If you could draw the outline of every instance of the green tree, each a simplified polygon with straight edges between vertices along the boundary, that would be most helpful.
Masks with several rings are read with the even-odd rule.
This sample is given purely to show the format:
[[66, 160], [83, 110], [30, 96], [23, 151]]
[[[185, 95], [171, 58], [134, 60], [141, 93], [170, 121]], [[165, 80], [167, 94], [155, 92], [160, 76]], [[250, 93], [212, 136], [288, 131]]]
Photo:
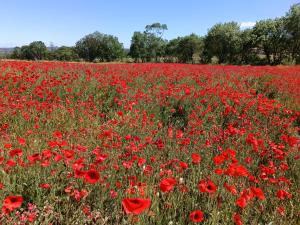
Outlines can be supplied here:
[[146, 55], [147, 61], [151, 61], [153, 59], [158, 62], [158, 57], [162, 57], [164, 54], [167, 41], [162, 38], [164, 32], [168, 29], [166, 24], [161, 24], [157, 22], [150, 25], [146, 25], [145, 28], [144, 34], [146, 35], [146, 45], [147, 53]]
[[14, 59], [22, 59], [22, 55], [21, 48], [19, 47], [15, 47], [11, 55], [11, 58]]
[[113, 61], [124, 56], [124, 50], [123, 45], [119, 42], [117, 37], [111, 35], [103, 34], [99, 32], [94, 32], [94, 33], [87, 35], [83, 38], [78, 41], [75, 48], [78, 55], [85, 60], [90, 61], [94, 61], [92, 60], [98, 59], [102, 61]]
[[131, 40], [130, 50], [129, 55], [137, 62], [140, 60], [142, 60], [142, 62], [145, 62], [147, 53], [147, 36], [145, 33], [139, 32], [134, 32], [134, 33]]
[[202, 55], [203, 46], [204, 46], [203, 38], [200, 37], [195, 34], [191, 34], [191, 35], [183, 37], [178, 40], [178, 45], [176, 51], [175, 51], [177, 56], [179, 60], [179, 62], [185, 63], [190, 62], [194, 62], [193, 57]]
[[158, 58], [163, 56], [165, 51], [165, 46], [166, 48], [167, 41], [163, 39], [160, 37], [158, 37], [153, 34], [147, 34], [146, 32], [146, 48], [147, 52], [146, 57], [147, 61], [149, 61], [153, 60], [158, 61]]
[[272, 19], [264, 20], [257, 22], [253, 29], [253, 33], [255, 34], [256, 38], [256, 46], [264, 51], [268, 62], [268, 64], [280, 64], [283, 59], [287, 54], [287, 33], [285, 27], [285, 23], [284, 18], [278, 18], [273, 20]]
[[220, 23], [215, 25], [209, 30], [207, 35], [204, 41], [205, 45], [204, 57], [208, 63], [214, 56], [218, 57], [219, 63], [234, 63], [237, 61], [237, 57], [241, 47], [240, 33], [240, 29], [239, 25], [235, 22], [230, 22], [226, 23]]
[[28, 47], [29, 55], [26, 56], [30, 56], [26, 59], [35, 60], [40, 60], [45, 59], [47, 52], [47, 48], [45, 44], [41, 41], [35, 41], [31, 43], [30, 43]]
[[69, 47], [64, 46], [57, 48], [58, 49], [52, 51], [52, 59], [63, 61], [78, 61], [79, 58], [74, 48], [73, 47]]
[[21, 59], [31, 60], [33, 59], [32, 56], [31, 51], [28, 45], [25, 45], [21, 47]]
[[167, 26], [165, 24], [155, 23], [151, 25], [147, 25], [144, 32], [134, 32], [133, 37], [132, 35], [130, 50], [129, 54], [136, 62], [140, 60], [143, 62], [149, 61], [153, 60], [158, 61], [158, 58], [164, 56], [165, 54], [165, 50], [167, 42], [167, 41], [162, 38], [163, 33], [166, 29], [167, 31]]
[[257, 50], [255, 44], [256, 37], [253, 32], [253, 29], [249, 28], [242, 31], [240, 36], [241, 40], [240, 56], [239, 63], [242, 64], [255, 64], [257, 59]]
[[151, 34], [161, 38], [163, 35], [165, 30], [169, 30], [168, 29], [166, 24], [161, 24], [157, 22], [158, 23], [154, 23], [150, 25], [146, 25], [145, 29], [145, 33], [147, 34]]
[[173, 62], [177, 62], [178, 60], [178, 54], [179, 48], [179, 44], [182, 38], [183, 37], [178, 37], [176, 38], [171, 40], [166, 44], [165, 51], [165, 57], [167, 61]]
[[110, 35], [104, 35], [104, 36], [101, 47], [100, 48], [101, 56], [100, 58], [104, 59], [106, 61], [115, 61], [115, 60], [123, 58], [125, 54], [123, 44], [122, 44], [119, 42], [117, 37]]
[[288, 33], [289, 47], [290, 50], [293, 58], [297, 60], [296, 61], [299, 65], [300, 63], [300, 3], [293, 5], [289, 11], [286, 16], [286, 22], [285, 26]]

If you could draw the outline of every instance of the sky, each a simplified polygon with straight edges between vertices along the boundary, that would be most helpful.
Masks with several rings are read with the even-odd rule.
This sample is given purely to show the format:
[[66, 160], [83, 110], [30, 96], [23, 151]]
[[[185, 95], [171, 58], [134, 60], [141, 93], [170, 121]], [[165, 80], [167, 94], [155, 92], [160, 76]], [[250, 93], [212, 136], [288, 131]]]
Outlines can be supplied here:
[[127, 48], [129, 47], [131, 38], [134, 31], [143, 31], [146, 25], [156, 22], [167, 24], [168, 28], [163, 37], [169, 40], [177, 37], [195, 33], [199, 35], [205, 35], [210, 27], [217, 23], [235, 21], [241, 24], [242, 27], [251, 26], [258, 20], [284, 16], [291, 6], [300, 0], [188, 0], [153, 0], [149, 1], [137, 0], [20, 0], [0, 0], [0, 47], [13, 47], [28, 44], [33, 41], [43, 41], [48, 47], [51, 42], [56, 46], [66, 45], [67, 46], [73, 46], [80, 39], [86, 35], [95, 31], [116, 36], [118, 37], [120, 42]]

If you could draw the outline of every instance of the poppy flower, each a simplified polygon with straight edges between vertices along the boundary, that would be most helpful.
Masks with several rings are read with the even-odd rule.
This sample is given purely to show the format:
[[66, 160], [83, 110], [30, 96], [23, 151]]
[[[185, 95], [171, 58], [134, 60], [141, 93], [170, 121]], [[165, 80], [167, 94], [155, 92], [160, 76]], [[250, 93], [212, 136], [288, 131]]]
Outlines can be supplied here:
[[138, 161], [138, 166], [140, 167], [146, 163], [146, 159], [144, 158], [139, 158]]
[[61, 132], [60, 131], [56, 131], [53, 133], [53, 137], [59, 139], [61, 139], [63, 136]]
[[22, 156], [23, 153], [21, 149], [14, 149], [10, 151], [9, 152], [9, 156], [11, 157], [15, 157], [15, 156], [19, 157]]
[[213, 160], [215, 164], [215, 165], [219, 165], [223, 164], [223, 163], [226, 159], [227, 158], [223, 155], [217, 155], [219, 156], [215, 156], [213, 159]]
[[217, 186], [210, 180], [202, 180], [198, 185], [198, 189], [201, 191], [199, 192], [215, 193], [217, 189]]
[[40, 156], [38, 153], [35, 153], [35, 154], [27, 156], [27, 159], [32, 163], [34, 163], [42, 158]]
[[94, 184], [100, 179], [100, 175], [96, 170], [92, 169], [86, 172], [85, 173], [84, 178], [87, 183]]
[[276, 194], [277, 198], [281, 200], [283, 200], [287, 198], [289, 198], [289, 200], [292, 196], [290, 193], [284, 190], [278, 190]]
[[243, 209], [244, 208], [247, 206], [247, 199], [243, 197], [239, 197], [236, 201], [236, 205]]
[[38, 186], [41, 188], [46, 189], [50, 189], [51, 187], [51, 185], [47, 183], [43, 183]]
[[151, 203], [151, 201], [150, 199], [134, 198], [126, 198], [122, 200], [122, 205], [124, 210], [126, 214], [133, 214], [138, 215], [140, 214], [150, 207]]
[[225, 189], [234, 195], [238, 194], [237, 193], [237, 191], [234, 185], [230, 185], [225, 182], [224, 185]]
[[282, 216], [284, 216], [285, 212], [285, 208], [281, 206], [277, 207], [277, 212]]
[[243, 224], [241, 218], [240, 214], [236, 213], [233, 215], [233, 220], [236, 225], [242, 225]]
[[3, 203], [2, 210], [3, 213], [7, 214], [14, 210], [15, 209], [19, 208], [22, 205], [23, 201], [23, 197], [21, 196], [9, 196], [5, 198]]
[[204, 220], [204, 213], [200, 210], [196, 210], [192, 212], [191, 211], [189, 218], [190, 216], [190, 219], [191, 221], [196, 223], [201, 222]]
[[168, 129], [168, 136], [169, 138], [173, 138], [173, 130], [170, 126]]
[[225, 174], [231, 176], [235, 177], [244, 176], [249, 176], [249, 172], [248, 171], [245, 167], [241, 165], [232, 164], [225, 170]]
[[179, 165], [182, 170], [184, 170], [188, 168], [188, 164], [184, 162], [179, 162]]
[[178, 130], [177, 132], [176, 130], [176, 138], [179, 139], [183, 137], [183, 131], [182, 130]]
[[23, 138], [18, 138], [18, 143], [23, 146], [26, 144], [26, 140]]
[[264, 192], [259, 188], [253, 188], [255, 187], [251, 188], [251, 191], [253, 195], [261, 200], [264, 200], [265, 199]]
[[163, 192], [168, 192], [172, 191], [177, 182], [174, 178], [165, 178], [167, 179], [163, 179], [160, 183], [160, 190]]
[[192, 156], [192, 163], [195, 164], [199, 164], [200, 163], [202, 158], [201, 158], [200, 154], [196, 153], [192, 153], [191, 158]]

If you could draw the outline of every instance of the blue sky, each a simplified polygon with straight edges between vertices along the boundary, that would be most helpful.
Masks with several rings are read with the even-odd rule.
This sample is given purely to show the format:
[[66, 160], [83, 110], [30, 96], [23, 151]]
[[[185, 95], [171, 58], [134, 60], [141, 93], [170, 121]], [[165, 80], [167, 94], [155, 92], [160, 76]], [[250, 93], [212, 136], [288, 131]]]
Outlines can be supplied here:
[[131, 37], [134, 31], [140, 31], [144, 30], [145, 25], [157, 22], [164, 23], [168, 25], [169, 30], [165, 33], [164, 38], [169, 39], [193, 33], [201, 35], [205, 35], [210, 27], [219, 22], [235, 21], [241, 23], [245, 23], [254, 22], [258, 20], [283, 16], [289, 9], [291, 5], [300, 1], [298, 0], [184, 0], [153, 0], [149, 1], [137, 0], [66, 0], [0, 0], [0, 47], [12, 47], [27, 44], [36, 40], [42, 40], [47, 46], [51, 42], [58, 46], [63, 45], [72, 46], [81, 38], [85, 35], [96, 31], [117, 36], [125, 47], [129, 47]]

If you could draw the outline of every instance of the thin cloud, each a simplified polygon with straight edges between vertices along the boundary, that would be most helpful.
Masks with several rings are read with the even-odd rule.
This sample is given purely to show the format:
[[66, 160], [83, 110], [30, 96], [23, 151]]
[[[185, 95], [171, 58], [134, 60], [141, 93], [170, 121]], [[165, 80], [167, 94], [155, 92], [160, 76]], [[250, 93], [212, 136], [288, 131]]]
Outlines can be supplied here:
[[240, 25], [241, 28], [249, 28], [255, 26], [256, 22], [241, 22]]

